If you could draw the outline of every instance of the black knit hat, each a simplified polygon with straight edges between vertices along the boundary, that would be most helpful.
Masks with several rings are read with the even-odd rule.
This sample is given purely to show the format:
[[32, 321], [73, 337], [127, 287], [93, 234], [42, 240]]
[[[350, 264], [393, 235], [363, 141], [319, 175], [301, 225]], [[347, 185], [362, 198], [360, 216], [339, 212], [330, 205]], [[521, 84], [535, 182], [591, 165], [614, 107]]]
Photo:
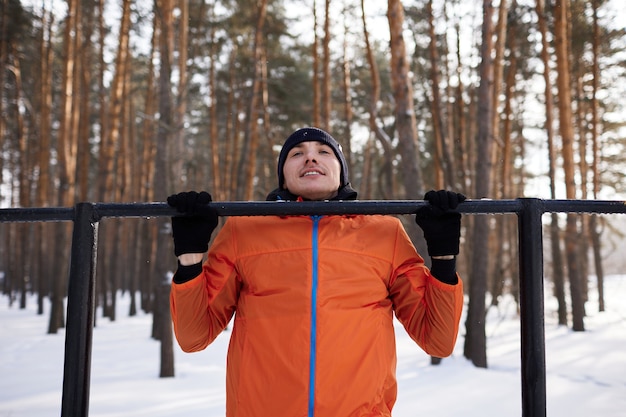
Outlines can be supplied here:
[[279, 189], [283, 189], [284, 185], [284, 178], [283, 169], [285, 161], [290, 150], [297, 145], [303, 142], [310, 141], [317, 141], [325, 144], [331, 147], [340, 163], [341, 167], [340, 185], [340, 189], [349, 184], [349, 179], [347, 163], [342, 151], [341, 146], [330, 134], [321, 129], [313, 127], [307, 127], [296, 130], [288, 137], [284, 143], [279, 155], [277, 168]]

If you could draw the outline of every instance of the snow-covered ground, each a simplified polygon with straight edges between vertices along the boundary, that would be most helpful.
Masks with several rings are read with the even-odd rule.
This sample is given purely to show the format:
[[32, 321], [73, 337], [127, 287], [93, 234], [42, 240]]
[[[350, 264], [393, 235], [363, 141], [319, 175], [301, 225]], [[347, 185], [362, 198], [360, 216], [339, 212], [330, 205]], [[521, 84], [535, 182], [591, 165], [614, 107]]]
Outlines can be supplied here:
[[[224, 395], [225, 359], [229, 333], [225, 333], [203, 352], [186, 355], [176, 347], [175, 356], [176, 378], [159, 378], [159, 343], [150, 338], [151, 316], [142, 314], [131, 318], [127, 315], [129, 298], [127, 294], [118, 300], [118, 321], [111, 322], [98, 316], [93, 342], [89, 416], [211, 417], [224, 416]], [[489, 369], [477, 369], [462, 356], [464, 320], [455, 352], [438, 366], [430, 366], [430, 359], [406, 335], [401, 327], [397, 328], [399, 394], [393, 417], [427, 416], [436, 417], [496, 417], [521, 416], [521, 390], [519, 321], [513, 301], [507, 298], [496, 308], [489, 309], [487, 324]], [[608, 277], [606, 284], [606, 312], [597, 312], [596, 292], [592, 282], [585, 323], [587, 331], [577, 333], [556, 324], [556, 306], [547, 288], [546, 314], [547, 413], [548, 417], [626, 416], [626, 275]], [[48, 304], [44, 316], [36, 315], [34, 299], [30, 299], [26, 310], [8, 306], [8, 297], [0, 297], [0, 417], [35, 417], [60, 415], [64, 356], [64, 331], [54, 335], [46, 335]]]

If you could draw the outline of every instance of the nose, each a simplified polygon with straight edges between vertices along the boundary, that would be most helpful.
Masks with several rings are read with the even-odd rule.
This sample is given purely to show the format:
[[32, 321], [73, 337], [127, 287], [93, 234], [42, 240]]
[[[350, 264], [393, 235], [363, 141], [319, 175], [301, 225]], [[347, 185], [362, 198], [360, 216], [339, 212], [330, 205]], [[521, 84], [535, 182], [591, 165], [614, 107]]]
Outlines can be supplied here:
[[317, 161], [316, 162], [315, 152], [312, 150], [307, 150], [305, 153], [305, 163], [314, 162], [316, 163]]

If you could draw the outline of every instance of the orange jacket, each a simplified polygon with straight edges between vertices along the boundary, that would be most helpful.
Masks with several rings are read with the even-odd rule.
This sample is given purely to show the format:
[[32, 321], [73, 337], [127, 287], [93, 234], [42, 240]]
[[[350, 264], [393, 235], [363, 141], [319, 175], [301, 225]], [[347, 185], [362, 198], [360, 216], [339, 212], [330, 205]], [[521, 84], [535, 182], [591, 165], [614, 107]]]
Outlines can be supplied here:
[[201, 275], [183, 284], [172, 284], [171, 309], [176, 337], [182, 349], [189, 352], [202, 350], [220, 334], [236, 312], [228, 353], [226, 416], [231, 417], [319, 417], [390, 416], [397, 392], [395, 375], [396, 359], [395, 339], [392, 318], [394, 313], [414, 340], [430, 355], [441, 357], [450, 355], [455, 344], [463, 302], [462, 281], [454, 285], [444, 284], [432, 276], [413, 246], [399, 220], [390, 216], [306, 216], [284, 217], [230, 217], [211, 246]]

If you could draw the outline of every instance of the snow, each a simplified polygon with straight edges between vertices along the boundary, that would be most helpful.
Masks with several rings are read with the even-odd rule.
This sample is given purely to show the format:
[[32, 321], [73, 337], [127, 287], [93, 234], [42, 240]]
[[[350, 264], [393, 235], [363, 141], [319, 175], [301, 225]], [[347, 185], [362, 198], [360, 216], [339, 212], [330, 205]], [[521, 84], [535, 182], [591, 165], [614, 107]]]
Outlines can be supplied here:
[[[119, 297], [117, 320], [113, 322], [103, 318], [99, 309], [93, 339], [89, 416], [105, 417], [152, 416], [218, 417], [224, 415], [225, 358], [229, 335], [228, 330], [203, 352], [188, 354], [175, 347], [175, 378], [158, 378], [160, 344], [150, 338], [151, 316], [142, 313], [133, 317], [128, 316], [129, 294]], [[444, 417], [451, 416], [496, 417], [521, 415], [521, 391], [519, 319], [513, 300], [506, 296], [498, 307], [489, 309], [486, 325], [489, 369], [478, 369], [463, 357], [463, 318], [459, 338], [453, 355], [438, 366], [430, 366], [430, 358], [411, 341], [401, 327], [397, 326], [398, 367], [397, 372], [399, 391], [393, 417], [427, 416]], [[574, 332], [556, 323], [556, 305], [546, 288], [546, 348], [547, 416], [554, 417], [622, 416], [626, 407], [626, 275], [606, 277], [606, 312], [598, 312], [595, 289], [591, 280], [585, 332]], [[46, 303], [45, 315], [37, 315], [35, 299], [31, 297], [25, 310], [9, 305], [7, 296], [0, 298], [0, 417], [34, 417], [60, 415], [62, 390], [65, 334], [63, 330], [53, 335], [46, 335], [49, 307]]]

